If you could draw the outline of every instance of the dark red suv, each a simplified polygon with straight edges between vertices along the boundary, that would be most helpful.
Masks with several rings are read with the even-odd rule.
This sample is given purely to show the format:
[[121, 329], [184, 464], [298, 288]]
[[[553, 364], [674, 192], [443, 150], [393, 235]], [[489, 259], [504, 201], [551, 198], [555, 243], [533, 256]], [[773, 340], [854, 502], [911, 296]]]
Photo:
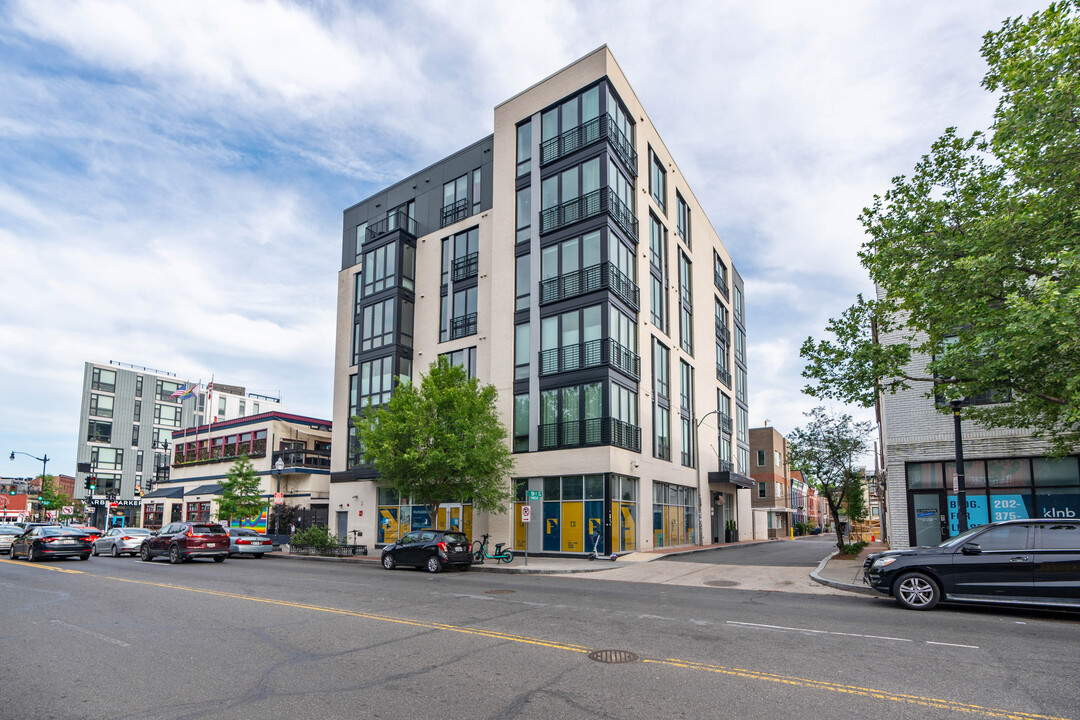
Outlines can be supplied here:
[[140, 547], [140, 556], [143, 561], [150, 562], [155, 556], [166, 555], [172, 564], [179, 564], [194, 557], [212, 557], [215, 562], [224, 562], [229, 552], [230, 539], [224, 527], [215, 523], [185, 522], [175, 522], [167, 525], [144, 540]]

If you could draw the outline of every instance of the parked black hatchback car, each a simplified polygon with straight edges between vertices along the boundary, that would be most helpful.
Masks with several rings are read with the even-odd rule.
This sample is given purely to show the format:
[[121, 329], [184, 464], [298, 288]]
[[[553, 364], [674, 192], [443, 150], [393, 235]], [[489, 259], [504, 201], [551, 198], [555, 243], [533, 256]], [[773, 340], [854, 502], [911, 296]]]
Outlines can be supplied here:
[[1003, 521], [977, 527], [953, 537], [937, 546], [892, 550], [868, 556], [864, 563], [864, 581], [877, 591], [893, 596], [901, 606], [916, 610], [931, 610], [941, 601], [1029, 605], [1080, 609], [1080, 520], [1031, 519]]
[[381, 557], [383, 568], [393, 569], [398, 565], [407, 565], [425, 568], [432, 573], [440, 572], [445, 565], [452, 565], [463, 571], [470, 570], [472, 562], [471, 543], [462, 532], [424, 529], [407, 533], [398, 541], [383, 548]]

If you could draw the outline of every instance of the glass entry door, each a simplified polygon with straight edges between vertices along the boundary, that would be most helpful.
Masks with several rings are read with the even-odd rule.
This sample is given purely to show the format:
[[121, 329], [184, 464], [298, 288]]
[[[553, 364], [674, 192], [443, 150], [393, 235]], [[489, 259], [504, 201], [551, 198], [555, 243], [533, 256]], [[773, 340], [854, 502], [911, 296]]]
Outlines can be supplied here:
[[932, 491], [910, 491], [911, 512], [910, 513], [912, 529], [913, 546], [936, 546], [948, 537], [944, 513], [944, 493], [941, 489]]

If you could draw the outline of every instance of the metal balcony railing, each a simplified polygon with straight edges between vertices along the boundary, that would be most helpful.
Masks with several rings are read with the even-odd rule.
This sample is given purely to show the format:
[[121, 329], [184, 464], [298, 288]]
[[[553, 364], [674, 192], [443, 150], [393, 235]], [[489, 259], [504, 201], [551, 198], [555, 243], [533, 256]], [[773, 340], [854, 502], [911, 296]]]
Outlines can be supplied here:
[[636, 243], [637, 242], [638, 222], [631, 211], [610, 188], [601, 188], [556, 206], [540, 211], [540, 234], [549, 233], [580, 221], [606, 212], [615, 220], [617, 225]]
[[733, 433], [733, 420], [731, 416], [723, 413], [718, 413], [720, 418], [720, 424], [721, 430], [729, 435]]
[[475, 334], [477, 329], [477, 314], [476, 312], [465, 315], [451, 318], [450, 339], [455, 339]]
[[610, 116], [603, 115], [576, 126], [556, 137], [545, 141], [540, 145], [541, 165], [546, 165], [602, 139], [606, 139], [634, 176], [637, 177], [637, 154], [632, 145]]
[[400, 211], [391, 214], [386, 218], [370, 225], [367, 230], [367, 241], [373, 240], [381, 236], [398, 229], [410, 235], [415, 239], [418, 235], [417, 224], [415, 220], [407, 215], [405, 212]]
[[542, 351], [539, 353], [540, 375], [547, 375], [606, 365], [610, 366], [635, 380], [640, 380], [640, 356], [609, 337]]
[[727, 326], [718, 320], [717, 319], [715, 326], [717, 338], [729, 346], [731, 342], [731, 331]]
[[552, 278], [541, 281], [540, 288], [540, 304], [550, 303], [603, 289], [607, 289], [616, 294], [635, 310], [639, 309], [639, 287], [610, 262], [605, 262]]
[[276, 463], [279, 458], [283, 460], [285, 467], [283, 472], [289, 472], [299, 468], [308, 469], [329, 470], [331, 450], [292, 449], [274, 452], [272, 456], [272, 465]]
[[729, 288], [727, 283], [720, 272], [714, 272], [714, 284], [721, 293], [724, 298], [728, 300], [730, 299], [729, 292]]
[[640, 428], [613, 418], [608, 417], [544, 424], [539, 426], [539, 450], [545, 450], [589, 446], [610, 445], [640, 452]]
[[465, 256], [454, 259], [452, 265], [452, 281], [456, 283], [476, 276], [478, 273], [478, 251]]
[[465, 218], [469, 216], [469, 204], [466, 197], [453, 203], [442, 207], [441, 218], [441, 227], [445, 227]]
[[716, 367], [716, 378], [722, 383], [730, 389], [731, 388], [732, 378], [731, 373], [718, 364]]

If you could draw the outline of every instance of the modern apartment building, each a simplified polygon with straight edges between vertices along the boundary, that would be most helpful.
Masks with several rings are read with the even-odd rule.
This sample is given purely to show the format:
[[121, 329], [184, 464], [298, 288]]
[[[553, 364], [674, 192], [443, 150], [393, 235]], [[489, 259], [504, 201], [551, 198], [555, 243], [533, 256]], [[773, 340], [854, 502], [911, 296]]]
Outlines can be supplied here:
[[792, 503], [792, 473], [790, 467], [788, 442], [773, 426], [750, 429], [751, 477], [755, 483], [752, 499], [754, 522], [753, 537], [761, 539], [789, 537], [792, 525], [792, 516], [797, 511]]
[[[260, 481], [260, 492], [266, 499], [266, 510], [260, 518], [252, 518], [252, 526], [263, 532], [275, 530], [272, 523], [267, 527], [276, 493], [281, 493], [281, 506], [288, 508], [289, 521], [302, 528], [313, 524], [328, 525], [328, 508], [331, 428], [330, 421], [278, 412], [267, 412], [178, 430], [173, 433], [172, 470], [168, 479], [142, 498], [142, 526], [156, 529], [168, 522], [222, 520], [215, 506], [228, 472], [239, 457], [248, 456]], [[288, 532], [288, 523], [280, 530]]]
[[[519, 551], [577, 554], [597, 548], [606, 553], [719, 540], [726, 520], [750, 521], [749, 451], [743, 284], [726, 249], [607, 47], [601, 48], [494, 108], [494, 133], [345, 210], [338, 301], [330, 504], [338, 533], [356, 530], [378, 543], [390, 542], [407, 529], [432, 525], [460, 528], [472, 536], [485, 531]], [[516, 458], [510, 513], [475, 517], [470, 505], [442, 505], [439, 518], [429, 518], [422, 506], [381, 486], [374, 471], [360, 462], [350, 419], [368, 405], [386, 402], [399, 381], [417, 379], [441, 355], [499, 390], [499, 408]], [[532, 523], [521, 522], [521, 505], [530, 504]]]
[[[881, 395], [877, 405], [886, 476], [877, 478], [878, 488], [884, 483], [886, 536], [893, 547], [932, 545], [959, 533], [954, 422], [951, 412], [942, 413], [926, 382], [892, 395]], [[1048, 446], [1023, 429], [988, 429], [964, 418], [964, 408], [960, 408], [968, 527], [973, 527], [997, 520], [1033, 518], [1080, 518], [1080, 456], [1075, 454], [1061, 458], [1046, 457]], [[909, 376], [925, 377], [929, 356], [914, 356], [906, 371]], [[880, 336], [879, 342], [889, 344], [902, 340], [902, 330]], [[973, 402], [980, 403], [990, 398], [976, 398]]]
[[[91, 470], [77, 472], [74, 495], [95, 509], [90, 520], [102, 528], [107, 523], [137, 524], [141, 515], [139, 491], [150, 492], [157, 482], [167, 480], [172, 435], [175, 430], [199, 425], [206, 421], [207, 387], [196, 380], [184, 379], [174, 373], [111, 360], [107, 363], [85, 362], [77, 463]], [[272, 398], [247, 394], [242, 387], [215, 384], [211, 400], [216, 403], [226, 398], [233, 413], [244, 407], [281, 410], [281, 405]], [[91, 497], [84, 485], [88, 476], [95, 479], [95, 493]]]

